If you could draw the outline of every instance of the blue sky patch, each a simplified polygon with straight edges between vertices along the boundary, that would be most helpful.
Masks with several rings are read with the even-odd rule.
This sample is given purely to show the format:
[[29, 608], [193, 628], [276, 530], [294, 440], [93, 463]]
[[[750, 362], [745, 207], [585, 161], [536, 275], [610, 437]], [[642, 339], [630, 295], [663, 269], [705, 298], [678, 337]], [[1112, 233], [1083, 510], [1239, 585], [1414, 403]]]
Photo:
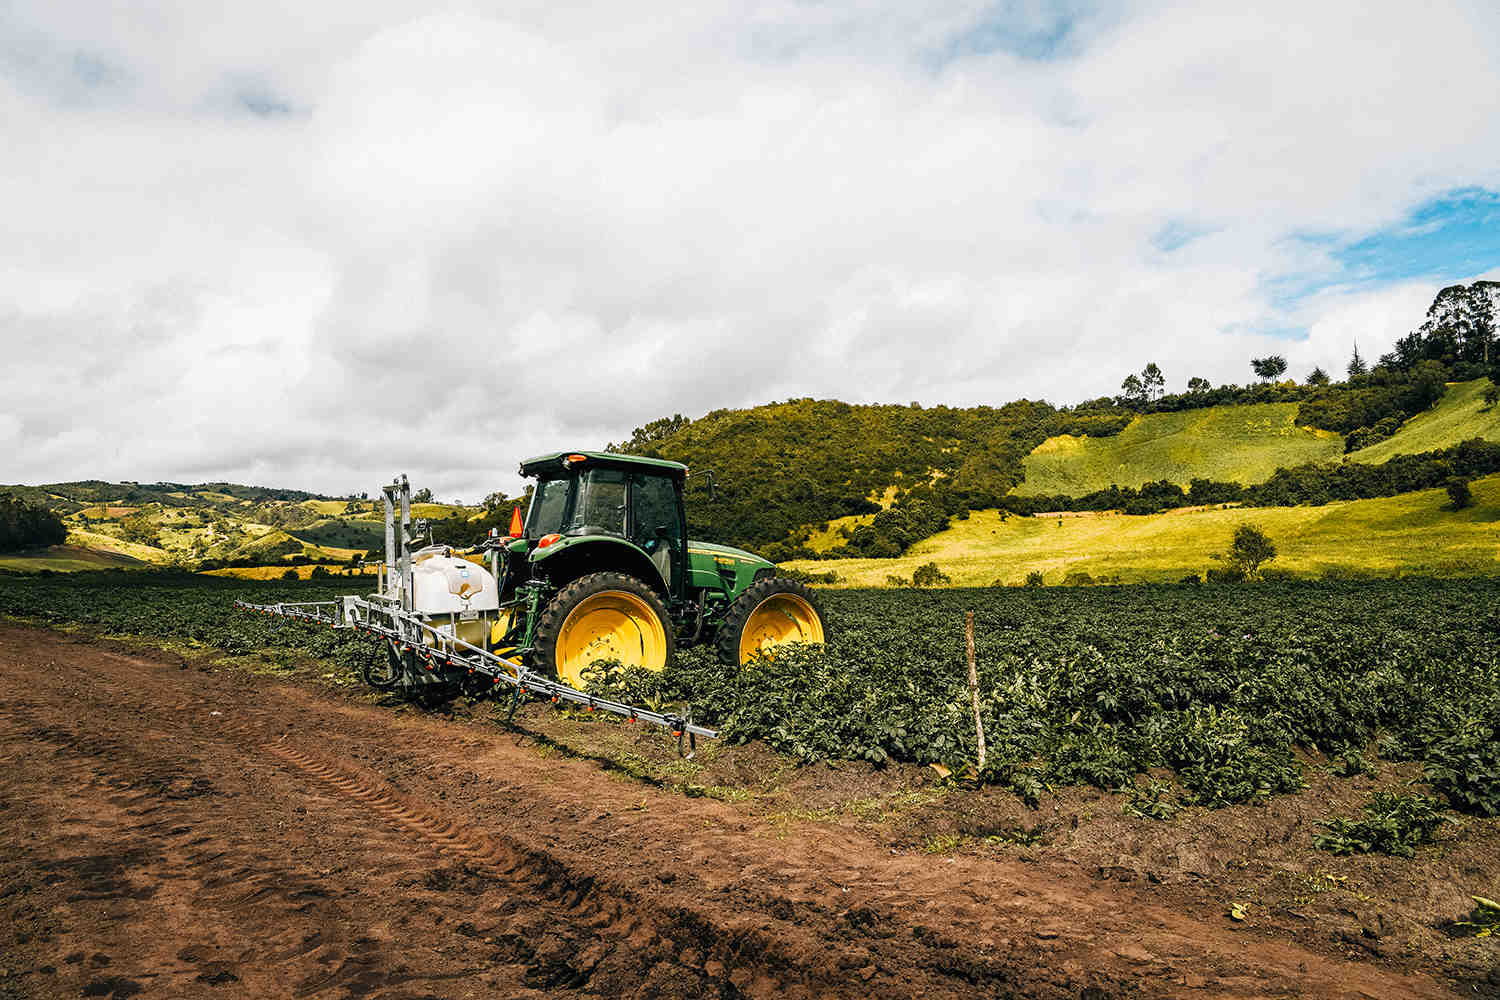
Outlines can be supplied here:
[[1396, 225], [1356, 238], [1353, 234], [1302, 232], [1290, 237], [1296, 243], [1325, 252], [1334, 266], [1324, 271], [1308, 270], [1272, 277], [1265, 282], [1275, 304], [1284, 309], [1313, 294], [1332, 287], [1356, 288], [1381, 286], [1414, 279], [1429, 279], [1438, 284], [1450, 284], [1500, 266], [1500, 193], [1476, 187], [1456, 189], [1422, 204]]
[[1412, 212], [1402, 224], [1335, 249], [1332, 254], [1349, 273], [1349, 279], [1358, 282], [1391, 282], [1415, 277], [1432, 276], [1446, 282], [1458, 280], [1490, 269], [1500, 263], [1500, 193], [1479, 188], [1466, 188], [1448, 193], [1427, 203]]

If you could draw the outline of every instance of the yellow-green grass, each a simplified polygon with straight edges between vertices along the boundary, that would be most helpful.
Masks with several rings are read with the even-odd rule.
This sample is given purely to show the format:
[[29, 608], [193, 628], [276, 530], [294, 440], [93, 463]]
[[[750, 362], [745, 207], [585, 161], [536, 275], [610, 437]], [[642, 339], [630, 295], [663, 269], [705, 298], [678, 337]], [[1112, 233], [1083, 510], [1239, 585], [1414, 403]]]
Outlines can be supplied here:
[[860, 525], [869, 523], [874, 519], [875, 514], [861, 514], [841, 517], [829, 520], [827, 529], [814, 528], [810, 535], [806, 544], [812, 551], [820, 553], [826, 552], [843, 544], [845, 540], [840, 533], [840, 529], [846, 527], [852, 530]]
[[467, 517], [472, 509], [461, 505], [438, 503], [411, 503], [411, 514], [413, 518], [444, 519], [458, 517]]
[[[350, 501], [342, 500], [305, 500], [299, 505], [324, 516], [342, 516]], [[356, 501], [356, 506], [361, 506], [360, 502]]]
[[165, 561], [169, 556], [163, 549], [129, 541], [106, 534], [73, 527], [69, 528], [67, 539], [69, 547], [81, 548], [108, 554], [122, 555], [134, 561], [157, 563]]
[[1421, 453], [1450, 447], [1470, 438], [1478, 437], [1500, 442], [1500, 406], [1486, 407], [1482, 398], [1490, 383], [1488, 379], [1481, 378], [1473, 381], [1449, 384], [1444, 395], [1433, 409], [1412, 417], [1390, 438], [1349, 454], [1349, 460], [1373, 464], [1383, 463], [1396, 455]]
[[1171, 581], [1221, 565], [1211, 557], [1227, 550], [1236, 525], [1256, 524], [1272, 538], [1280, 553], [1268, 567], [1313, 576], [1335, 568], [1380, 573], [1408, 572], [1441, 575], [1500, 574], [1500, 474], [1473, 482], [1474, 507], [1453, 512], [1444, 490], [1428, 490], [1394, 497], [1336, 503], [1318, 507], [1185, 509], [1147, 516], [1092, 513], [1002, 520], [998, 511], [978, 511], [896, 559], [805, 560], [786, 563], [788, 567], [815, 573], [836, 572], [840, 586], [884, 586], [891, 575], [909, 578], [916, 567], [933, 561], [960, 586], [1022, 583], [1030, 572], [1041, 572], [1047, 584], [1059, 584], [1068, 573], [1083, 572], [1095, 577], [1119, 577], [1122, 582]]
[[61, 545], [20, 553], [13, 553], [0, 556], [0, 569], [34, 572], [45, 570], [65, 572], [116, 568], [139, 567], [144, 564], [140, 561], [118, 553], [72, 545]]
[[1342, 454], [1342, 439], [1337, 433], [1296, 426], [1297, 403], [1274, 403], [1212, 407], [1175, 413], [1148, 414], [1136, 418], [1116, 436], [1095, 438], [1064, 435], [1047, 439], [1024, 459], [1025, 479], [1015, 492], [1024, 495], [1082, 495], [1114, 485], [1136, 487], [1146, 482], [1164, 480], [1186, 485], [1193, 477], [1248, 484], [1266, 481], [1277, 469], [1314, 461], [1335, 460]]

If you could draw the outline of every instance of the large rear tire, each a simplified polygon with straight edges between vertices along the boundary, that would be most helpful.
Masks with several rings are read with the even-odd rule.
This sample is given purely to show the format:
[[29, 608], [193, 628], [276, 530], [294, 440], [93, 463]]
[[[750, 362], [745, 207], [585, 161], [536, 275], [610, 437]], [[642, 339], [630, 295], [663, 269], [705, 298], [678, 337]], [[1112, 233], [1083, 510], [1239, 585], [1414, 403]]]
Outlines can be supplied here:
[[770, 577], [753, 583], [732, 603], [716, 636], [716, 650], [719, 660], [726, 665], [744, 665], [758, 652], [770, 653], [777, 646], [792, 642], [820, 644], [825, 641], [826, 634], [819, 605], [811, 590], [802, 584], [786, 578]]
[[585, 686], [584, 672], [597, 660], [610, 660], [655, 671], [664, 670], [676, 651], [668, 611], [653, 588], [633, 576], [616, 572], [601, 572], [584, 576], [560, 589], [540, 614], [534, 638], [534, 665], [577, 689]]

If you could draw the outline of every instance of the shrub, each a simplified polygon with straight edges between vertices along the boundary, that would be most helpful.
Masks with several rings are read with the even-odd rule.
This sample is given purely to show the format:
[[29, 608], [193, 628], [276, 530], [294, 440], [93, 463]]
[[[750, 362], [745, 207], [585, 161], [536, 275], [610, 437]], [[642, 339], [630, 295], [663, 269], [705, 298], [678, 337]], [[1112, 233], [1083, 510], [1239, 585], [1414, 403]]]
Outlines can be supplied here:
[[1378, 853], [1410, 858], [1414, 855], [1416, 847], [1433, 842], [1436, 830], [1449, 820], [1440, 814], [1438, 799], [1424, 795], [1406, 795], [1389, 792], [1375, 792], [1362, 808], [1363, 816], [1357, 819], [1340, 817], [1318, 824], [1328, 832], [1314, 836], [1314, 846], [1338, 855]]
[[1025, 586], [1031, 588], [1038, 588], [1044, 586], [1044, 581], [1043, 574], [1039, 571], [1030, 571], [1025, 578]]
[[1064, 578], [1063, 582], [1064, 586], [1086, 586], [1093, 585], [1096, 581], [1094, 577], [1085, 571], [1075, 570], [1067, 573]]
[[1461, 477], [1450, 477], [1445, 484], [1446, 491], [1451, 501], [1454, 510], [1463, 510], [1473, 505], [1473, 498], [1471, 489], [1468, 481]]
[[951, 584], [951, 578], [943, 572], [935, 562], [929, 562], [918, 567], [913, 571], [912, 584], [918, 587], [931, 587]]

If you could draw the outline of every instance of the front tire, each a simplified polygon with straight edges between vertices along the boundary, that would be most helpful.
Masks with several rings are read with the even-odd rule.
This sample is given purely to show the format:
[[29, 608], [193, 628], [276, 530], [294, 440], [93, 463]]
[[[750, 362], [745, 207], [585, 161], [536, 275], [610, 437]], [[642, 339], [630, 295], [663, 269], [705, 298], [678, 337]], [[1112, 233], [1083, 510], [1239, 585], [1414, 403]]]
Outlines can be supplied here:
[[825, 641], [825, 631], [818, 602], [810, 589], [800, 583], [786, 578], [770, 577], [753, 583], [731, 605], [716, 636], [716, 650], [719, 660], [726, 665], [744, 665], [758, 652], [770, 653], [776, 646], [793, 642], [821, 644]]
[[537, 668], [580, 690], [585, 687], [584, 671], [596, 660], [609, 660], [654, 671], [664, 670], [676, 651], [668, 611], [654, 590], [637, 578], [619, 572], [601, 572], [585, 576], [563, 587], [541, 612], [534, 637], [534, 662]]

